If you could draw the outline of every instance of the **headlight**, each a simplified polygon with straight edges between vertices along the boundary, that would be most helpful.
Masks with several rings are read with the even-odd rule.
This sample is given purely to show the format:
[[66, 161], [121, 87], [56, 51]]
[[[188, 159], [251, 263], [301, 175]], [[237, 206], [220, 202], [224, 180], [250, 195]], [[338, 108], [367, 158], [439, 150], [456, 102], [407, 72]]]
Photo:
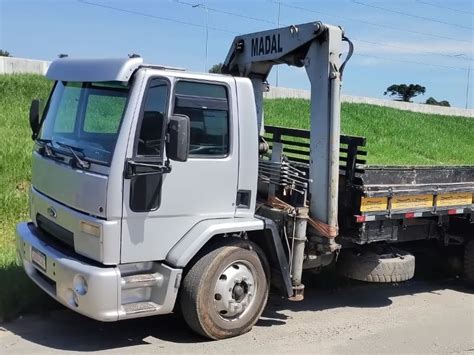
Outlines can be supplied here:
[[80, 230], [84, 233], [95, 236], [100, 238], [101, 234], [101, 229], [100, 225], [98, 225], [83, 221], [81, 221], [80, 224]]

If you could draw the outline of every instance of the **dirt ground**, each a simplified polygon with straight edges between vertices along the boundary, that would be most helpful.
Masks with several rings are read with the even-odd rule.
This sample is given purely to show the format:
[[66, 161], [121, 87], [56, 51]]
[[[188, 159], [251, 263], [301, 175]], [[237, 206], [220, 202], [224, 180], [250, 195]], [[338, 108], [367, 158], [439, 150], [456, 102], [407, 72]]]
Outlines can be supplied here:
[[25, 316], [12, 322], [0, 325], [0, 353], [44, 353], [72, 351], [77, 352], [94, 351], [124, 353], [270, 353], [350, 353], [354, 354], [381, 353], [474, 353], [474, 294], [459, 281], [452, 280], [418, 280], [399, 284], [380, 285], [351, 282], [347, 285], [327, 286], [308, 283], [305, 301], [296, 303], [272, 295], [262, 318], [250, 332], [240, 337], [216, 342], [203, 339], [193, 334], [178, 315], [170, 315], [112, 323], [101, 323], [83, 317], [65, 309], [42, 315]]

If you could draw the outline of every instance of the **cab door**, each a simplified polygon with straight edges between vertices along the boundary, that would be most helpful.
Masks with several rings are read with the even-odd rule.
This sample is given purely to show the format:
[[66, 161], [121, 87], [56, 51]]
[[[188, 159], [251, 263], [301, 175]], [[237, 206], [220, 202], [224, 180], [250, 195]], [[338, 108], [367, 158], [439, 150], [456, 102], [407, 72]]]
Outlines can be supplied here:
[[[136, 166], [135, 175], [124, 174], [124, 187], [121, 260], [123, 263], [164, 259], [171, 248], [198, 222], [207, 219], [233, 217], [235, 212], [238, 170], [237, 130], [235, 125], [236, 113], [231, 110], [234, 91], [229, 83], [202, 81], [180, 78], [170, 80], [157, 77], [149, 79], [144, 95], [142, 107], [136, 121], [137, 127], [131, 155], [128, 160], [153, 165], [162, 165], [163, 169], [141, 166]], [[165, 136], [168, 119], [170, 114], [181, 114], [189, 117], [191, 125], [189, 159], [185, 162], [170, 161], [170, 172], [166, 168]]]

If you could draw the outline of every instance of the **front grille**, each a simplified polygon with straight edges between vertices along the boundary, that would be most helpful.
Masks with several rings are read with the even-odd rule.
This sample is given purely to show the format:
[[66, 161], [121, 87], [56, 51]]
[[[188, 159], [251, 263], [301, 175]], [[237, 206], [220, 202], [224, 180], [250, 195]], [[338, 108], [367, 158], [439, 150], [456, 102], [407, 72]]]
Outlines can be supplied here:
[[40, 214], [37, 214], [36, 219], [37, 224], [40, 230], [47, 234], [48, 236], [53, 238], [65, 245], [74, 249], [74, 237], [73, 233], [66, 229], [53, 222]]
[[[37, 229], [34, 225], [30, 224], [30, 228], [33, 234], [44, 243], [68, 257], [72, 259], [78, 260], [86, 264], [87, 264], [99, 267], [104, 267], [103, 265], [96, 261], [81, 255], [75, 252], [74, 247], [67, 244], [62, 241], [51, 234], [39, 228]], [[44, 216], [41, 216], [40, 219], [45, 218]], [[36, 221], [38, 222], [38, 217]], [[38, 228], [40, 224], [38, 223]]]

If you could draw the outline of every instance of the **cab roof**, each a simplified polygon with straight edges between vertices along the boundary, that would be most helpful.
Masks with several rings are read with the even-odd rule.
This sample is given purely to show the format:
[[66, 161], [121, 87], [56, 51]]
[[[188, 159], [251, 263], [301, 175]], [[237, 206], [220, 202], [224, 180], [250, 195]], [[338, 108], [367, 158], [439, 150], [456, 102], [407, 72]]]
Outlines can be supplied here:
[[47, 78], [52, 80], [65, 81], [90, 82], [102, 82], [113, 81], [128, 82], [135, 71], [141, 67], [147, 67], [159, 69], [184, 70], [179, 68], [175, 68], [156, 65], [143, 64], [143, 58], [139, 57], [123, 58], [89, 59], [66, 58], [58, 59], [52, 62], [46, 74]]

